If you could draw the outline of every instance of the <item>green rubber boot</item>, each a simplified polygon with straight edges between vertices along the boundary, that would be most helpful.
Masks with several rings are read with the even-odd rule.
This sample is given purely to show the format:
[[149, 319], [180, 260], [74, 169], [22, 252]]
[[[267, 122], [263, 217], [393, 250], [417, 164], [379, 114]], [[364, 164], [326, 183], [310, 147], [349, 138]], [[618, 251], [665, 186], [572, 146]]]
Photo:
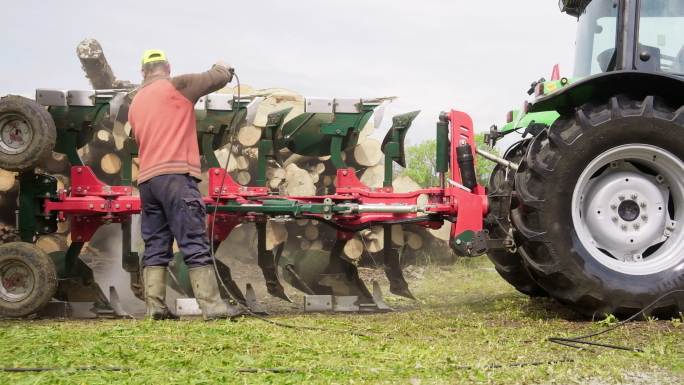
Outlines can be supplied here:
[[228, 308], [226, 304], [223, 300], [220, 295], [218, 284], [213, 266], [209, 265], [189, 269], [189, 276], [192, 288], [196, 299], [202, 312], [205, 321], [229, 318]]
[[168, 308], [165, 301], [166, 289], [166, 267], [161, 266], [144, 267], [143, 274], [145, 299], [147, 312], [146, 313], [147, 317], [154, 320], [176, 320], [180, 318], [172, 313]]

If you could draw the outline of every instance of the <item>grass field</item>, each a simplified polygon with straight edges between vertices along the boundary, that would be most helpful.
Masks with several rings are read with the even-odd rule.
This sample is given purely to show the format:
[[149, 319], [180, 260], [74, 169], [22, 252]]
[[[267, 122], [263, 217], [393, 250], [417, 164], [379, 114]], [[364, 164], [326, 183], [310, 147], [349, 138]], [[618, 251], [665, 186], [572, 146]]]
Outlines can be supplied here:
[[[161, 322], [117, 320], [113, 321], [0, 321], [0, 358], [3, 367], [53, 367], [61, 370], [38, 373], [0, 373], [0, 384], [94, 384], [127, 383], [133, 384], [288, 383], [351, 383], [454, 384], [466, 383], [537, 384], [627, 384], [684, 383], [684, 327], [681, 319], [632, 323], [600, 338], [601, 341], [641, 347], [644, 353], [598, 349], [579, 351], [546, 342], [548, 336], [571, 336], [601, 329], [606, 323], [580, 321], [550, 300], [530, 299], [517, 293], [500, 279], [486, 260], [479, 258], [460, 262], [447, 268], [429, 268], [412, 284], [420, 303], [390, 298], [398, 312], [374, 315], [286, 314], [271, 318], [283, 323], [329, 328], [338, 331], [315, 331], [283, 328], [254, 319], [231, 322], [205, 323], [201, 321]], [[74, 367], [124, 367], [120, 372], [98, 370], [78, 371]], [[367, 336], [353, 335], [345, 331], [355, 331]], [[263, 369], [281, 369], [277, 374]]]

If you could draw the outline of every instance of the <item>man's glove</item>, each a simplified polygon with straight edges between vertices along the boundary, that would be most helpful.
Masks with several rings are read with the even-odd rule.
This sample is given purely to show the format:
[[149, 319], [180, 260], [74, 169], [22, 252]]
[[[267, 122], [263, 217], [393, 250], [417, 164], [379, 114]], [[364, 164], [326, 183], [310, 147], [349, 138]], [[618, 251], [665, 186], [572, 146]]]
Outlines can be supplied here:
[[216, 66], [221, 67], [227, 70], [230, 75], [231, 80], [232, 80], [232, 76], [234, 73], [235, 72], [233, 67], [224, 61], [223, 60], [219, 60], [213, 65]]

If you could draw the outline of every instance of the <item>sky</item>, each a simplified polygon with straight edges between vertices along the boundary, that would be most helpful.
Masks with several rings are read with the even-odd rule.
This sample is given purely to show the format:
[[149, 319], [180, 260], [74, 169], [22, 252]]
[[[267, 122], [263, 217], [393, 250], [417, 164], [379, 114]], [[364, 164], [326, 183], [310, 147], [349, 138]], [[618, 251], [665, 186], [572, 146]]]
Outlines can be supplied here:
[[386, 111], [383, 127], [387, 127], [393, 115], [422, 109], [408, 135], [408, 142], [413, 144], [435, 137], [435, 122], [440, 111], [455, 109], [469, 113], [474, 119], [476, 130], [485, 132], [494, 123], [502, 123], [507, 111], [522, 105], [531, 82], [542, 77], [549, 77], [554, 64], [560, 64], [562, 76], [570, 76], [572, 72], [576, 20], [559, 12], [556, 0], [491, 1], [437, 0], [360, 0], [330, 1], [326, 0], [178, 1], [76, 1], [0, 0], [5, 18], [0, 41], [3, 57], [0, 61], [0, 96], [11, 93], [32, 96], [36, 88], [90, 89], [75, 53], [76, 44], [87, 37], [99, 40], [118, 79], [140, 82], [139, 58], [146, 48], [165, 49], [175, 74], [205, 71], [217, 60], [224, 60], [234, 66], [242, 82], [256, 88], [287, 88], [306, 96], [335, 97], [399, 97]]

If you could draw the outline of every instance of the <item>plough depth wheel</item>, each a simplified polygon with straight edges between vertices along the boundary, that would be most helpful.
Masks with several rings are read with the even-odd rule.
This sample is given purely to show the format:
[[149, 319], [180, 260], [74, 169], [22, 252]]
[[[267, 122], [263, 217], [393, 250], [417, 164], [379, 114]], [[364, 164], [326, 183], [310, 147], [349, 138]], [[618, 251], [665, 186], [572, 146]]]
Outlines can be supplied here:
[[44, 107], [29, 99], [19, 96], [11, 95], [0, 99], [0, 168], [11, 171], [23, 171], [31, 169], [40, 164], [50, 155], [56, 140], [56, 131], [55, 124], [50, 114]]
[[33, 244], [22, 242], [14, 242], [0, 245], [0, 316], [21, 317], [35, 313], [50, 301], [57, 289], [57, 278], [54, 263], [48, 255]]

